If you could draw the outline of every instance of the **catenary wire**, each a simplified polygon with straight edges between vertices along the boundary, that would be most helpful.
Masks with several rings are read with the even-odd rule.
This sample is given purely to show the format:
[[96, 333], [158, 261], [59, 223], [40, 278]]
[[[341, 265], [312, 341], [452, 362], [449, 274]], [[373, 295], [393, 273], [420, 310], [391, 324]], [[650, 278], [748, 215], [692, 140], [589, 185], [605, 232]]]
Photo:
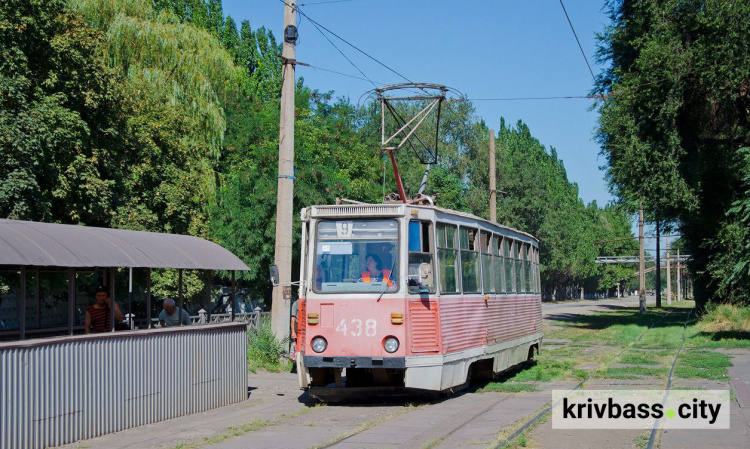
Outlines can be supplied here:
[[568, 22], [572, 32], [573, 32], [574, 36], [582, 55], [591, 74], [593, 80], [596, 82], [596, 78], [591, 67], [584, 51], [571, 21], [562, 0], [559, 0], [561, 6], [563, 10]]
[[376, 88], [378, 87], [376, 83], [371, 80], [337, 45], [324, 33], [320, 28], [318, 24], [300, 11], [298, 10], [301, 16], [303, 16], [309, 20], [318, 31], [349, 63], [368, 81]]
[[337, 3], [348, 2], [355, 1], [353, 0], [327, 0], [329, 1], [325, 1], [300, 3], [300, 6], [310, 6], [322, 4]]
[[[308, 15], [304, 12], [297, 8], [297, 10], [301, 16], [303, 16], [315, 25], [319, 26], [321, 28], [346, 44], [393, 73], [402, 78], [408, 82], [412, 83], [412, 81], [406, 77], [379, 60], [375, 58], [363, 50], [348, 41], [326, 27], [313, 19]], [[278, 0], [288, 6], [291, 7], [294, 7], [285, 0]]]

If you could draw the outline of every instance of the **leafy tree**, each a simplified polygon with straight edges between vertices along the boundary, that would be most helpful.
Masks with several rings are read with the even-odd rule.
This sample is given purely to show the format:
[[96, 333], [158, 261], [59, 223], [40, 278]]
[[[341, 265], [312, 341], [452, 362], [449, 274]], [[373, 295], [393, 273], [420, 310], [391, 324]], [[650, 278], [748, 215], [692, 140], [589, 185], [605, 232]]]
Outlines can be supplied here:
[[[613, 0], [608, 3], [612, 24], [600, 37], [599, 58], [611, 66], [599, 76], [598, 88], [608, 96], [601, 105], [598, 137], [608, 164], [608, 180], [615, 194], [633, 210], [639, 200], [661, 220], [678, 223], [689, 252], [693, 256], [692, 271], [698, 274], [695, 280], [695, 293], [700, 307], [711, 298], [721, 301], [729, 298], [720, 287], [731, 270], [718, 272], [712, 262], [723, 258], [718, 250], [725, 243], [740, 237], [726, 229], [727, 222], [716, 217], [723, 217], [742, 193], [739, 149], [748, 145], [750, 134], [748, 115], [750, 108], [750, 6], [747, 2], [703, 1], [639, 1]], [[748, 298], [746, 287], [736, 285]]]
[[18, 219], [98, 225], [108, 224], [123, 193], [122, 168], [125, 159], [122, 99], [116, 85], [116, 74], [106, 66], [99, 49], [104, 39], [102, 33], [92, 28], [66, 9], [62, 1], [22, 1], [8, 0], [0, 8], [0, 148], [0, 216]]

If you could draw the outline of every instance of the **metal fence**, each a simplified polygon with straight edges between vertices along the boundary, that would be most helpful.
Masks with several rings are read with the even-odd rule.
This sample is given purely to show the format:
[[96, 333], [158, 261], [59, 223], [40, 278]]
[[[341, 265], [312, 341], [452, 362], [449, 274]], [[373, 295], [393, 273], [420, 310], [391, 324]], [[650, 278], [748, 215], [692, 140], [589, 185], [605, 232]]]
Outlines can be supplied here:
[[[235, 313], [234, 322], [239, 322], [247, 324], [247, 330], [253, 332], [257, 331], [259, 325], [262, 319], [271, 315], [271, 312], [262, 312], [260, 308], [256, 308], [253, 312], [243, 313]], [[215, 324], [232, 322], [232, 318], [231, 313], [211, 314], [210, 318], [205, 310], [200, 310], [197, 315], [190, 315], [191, 324]], [[147, 320], [144, 318], [133, 318], [132, 329], [147, 329]], [[159, 328], [159, 318], [151, 318], [152, 328]], [[128, 316], [127, 314], [123, 323], [128, 324]]]
[[247, 393], [247, 328], [244, 322], [212, 325], [192, 326], [0, 343], [0, 448], [40, 448], [59, 445], [218, 407], [245, 400]]

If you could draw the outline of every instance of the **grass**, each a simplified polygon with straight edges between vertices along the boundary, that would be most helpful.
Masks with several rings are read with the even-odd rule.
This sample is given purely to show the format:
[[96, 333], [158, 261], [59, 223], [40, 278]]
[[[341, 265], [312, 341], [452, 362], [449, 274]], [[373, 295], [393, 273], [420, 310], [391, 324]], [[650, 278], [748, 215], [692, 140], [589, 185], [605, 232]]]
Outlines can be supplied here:
[[650, 438], [650, 431], [643, 434], [637, 436], [634, 440], [634, 442], [635, 446], [641, 449], [645, 449], [648, 445], [648, 442]]
[[703, 332], [712, 333], [743, 333], [750, 334], [750, 307], [741, 308], [733, 305], [725, 304], [718, 305], [708, 304], [707, 312], [701, 319], [700, 327]]
[[[750, 333], [746, 329], [750, 308], [741, 309], [722, 306], [714, 308], [697, 323], [692, 313], [693, 301], [684, 301], [662, 309], [649, 309], [643, 316], [634, 308], [619, 308], [599, 314], [576, 316], [574, 320], [563, 318], [545, 324], [545, 339], [568, 340], [566, 344], [556, 344], [546, 350], [544, 344], [536, 362], [523, 364], [496, 382], [490, 383], [480, 391], [519, 392], [533, 391], [533, 382], [546, 382], [560, 379], [581, 381], [593, 373], [599, 378], [626, 379], [666, 379], [678, 348], [682, 345], [683, 328], [687, 319], [686, 342], [673, 374], [678, 378], [702, 378], [710, 380], [725, 380], [731, 363], [726, 355], [709, 351], [714, 348], [750, 348]], [[615, 364], [637, 365], [629, 367], [611, 367]]]
[[421, 446], [422, 449], [430, 449], [437, 446], [442, 443], [445, 439], [445, 437], [441, 437], [432, 440], [426, 443]]
[[508, 426], [501, 432], [497, 435], [492, 447], [498, 447], [514, 449], [522, 447], [534, 446], [533, 442], [527, 435], [531, 433], [536, 427], [546, 422], [551, 414], [547, 410], [542, 417], [532, 425], [527, 428], [519, 435], [511, 441], [507, 442], [508, 439], [534, 417], [543, 412], [550, 404], [546, 404], [534, 412], [523, 417], [517, 420]]
[[651, 351], [644, 351], [626, 350], [620, 357], [619, 363], [638, 365], [660, 364], [665, 356], [674, 355], [671, 351], [661, 351], [657, 352]]
[[285, 349], [285, 345], [277, 340], [271, 329], [271, 324], [270, 319], [263, 319], [259, 324], [258, 329], [254, 331], [248, 331], [248, 350], [247, 354], [248, 368], [250, 371], [255, 372], [259, 369], [272, 372], [290, 371], [292, 365], [290, 361], [282, 356]]
[[483, 392], [505, 392], [509, 393], [530, 392], [537, 391], [538, 389], [537, 385], [525, 383], [506, 382], [504, 383], [490, 383], [478, 391]]
[[257, 418], [241, 425], [228, 427], [225, 431], [212, 437], [206, 438], [197, 442], [180, 444], [172, 447], [172, 449], [194, 449], [209, 445], [213, 445], [234, 437], [243, 435], [247, 433], [257, 431], [267, 427], [276, 425], [282, 422], [305, 414], [313, 410], [313, 407], [305, 407], [294, 413], [288, 414], [281, 414], [277, 417], [273, 419], [265, 419]]
[[653, 368], [649, 367], [633, 366], [635, 367], [621, 368], [608, 368], [601, 372], [597, 373], [597, 377], [601, 378], [618, 379], [639, 379], [656, 377], [660, 378], [665, 376], [668, 374], [669, 368], [664, 367]]
[[420, 407], [412, 404], [406, 404], [403, 409], [397, 411], [361, 424], [358, 428], [346, 433], [337, 436], [327, 441], [324, 444], [314, 447], [319, 448], [331, 446], [345, 439], [357, 434], [365, 431], [382, 423], [390, 420], [407, 413], [415, 410]]
[[685, 354], [680, 356], [677, 364], [675, 368], [675, 376], [682, 378], [698, 378], [710, 380], [726, 380], [728, 376], [728, 367], [733, 366], [727, 355], [720, 353], [696, 349], [689, 349]]

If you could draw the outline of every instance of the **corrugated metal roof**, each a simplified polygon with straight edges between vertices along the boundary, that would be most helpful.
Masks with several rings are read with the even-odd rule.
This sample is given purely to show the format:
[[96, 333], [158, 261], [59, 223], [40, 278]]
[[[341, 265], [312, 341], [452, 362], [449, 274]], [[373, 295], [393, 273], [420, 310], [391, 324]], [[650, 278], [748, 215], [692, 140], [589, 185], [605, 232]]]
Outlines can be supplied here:
[[133, 267], [232, 270], [250, 270], [247, 266], [233, 254], [219, 245], [201, 238], [191, 236], [69, 225], [56, 224], [0, 219], [0, 265], [74, 267]]

